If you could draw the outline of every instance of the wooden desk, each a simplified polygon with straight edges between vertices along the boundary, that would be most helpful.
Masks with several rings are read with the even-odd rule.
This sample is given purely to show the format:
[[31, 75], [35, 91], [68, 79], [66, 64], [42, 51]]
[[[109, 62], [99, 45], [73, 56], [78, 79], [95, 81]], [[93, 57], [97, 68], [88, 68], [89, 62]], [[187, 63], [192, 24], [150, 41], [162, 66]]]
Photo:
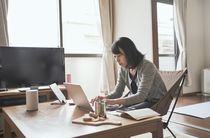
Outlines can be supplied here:
[[101, 138], [107, 138], [118, 137], [122, 138], [140, 134], [148, 132], [151, 132], [154, 138], [162, 138], [163, 136], [162, 124], [161, 117], [157, 116], [152, 118], [146, 119], [140, 121], [136, 121], [115, 116], [109, 114], [108, 117], [118, 121], [122, 122], [121, 126], [112, 125], [90, 126], [89, 125], [73, 124], [72, 121], [74, 119], [82, 116], [85, 112], [74, 106], [70, 106], [68, 103], [64, 105], [52, 105], [48, 102], [49, 103], [39, 103], [39, 111], [30, 112], [26, 112], [26, 108], [25, 105], [8, 107], [3, 107], [3, 114], [5, 126], [5, 138], [11, 138], [11, 130], [15, 132], [18, 137], [23, 138], [21, 137], [33, 138], [48, 137], [53, 138], [53, 137], [57, 138], [59, 137], [64, 138], [68, 137]]
[[[3, 128], [2, 112], [2, 107], [10, 106], [15, 105], [21, 105], [25, 104], [25, 92], [20, 92], [19, 89], [10, 89], [7, 91], [1, 91], [0, 94], [0, 135], [2, 134]], [[41, 87], [41, 89], [39, 89], [39, 101], [42, 102], [51, 101], [55, 99], [55, 95], [54, 94], [49, 88]], [[66, 97], [68, 96], [65, 88], [63, 85], [59, 85], [59, 87], [62, 91]]]

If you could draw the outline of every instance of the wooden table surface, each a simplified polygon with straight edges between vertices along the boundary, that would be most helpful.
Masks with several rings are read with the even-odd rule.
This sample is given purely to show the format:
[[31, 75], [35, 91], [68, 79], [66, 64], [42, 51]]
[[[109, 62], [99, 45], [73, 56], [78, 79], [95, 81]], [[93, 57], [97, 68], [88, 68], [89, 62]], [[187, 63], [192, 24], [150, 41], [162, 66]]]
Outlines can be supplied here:
[[144, 133], [151, 132], [155, 138], [163, 138], [162, 122], [159, 116], [138, 121], [136, 121], [119, 117], [118, 116], [108, 115], [108, 117], [116, 121], [122, 122], [122, 126], [112, 125], [106, 125], [94, 126], [78, 124], [73, 124], [72, 120], [82, 116], [87, 113], [74, 106], [70, 106], [67, 102], [65, 105], [52, 105], [48, 102], [46, 103], [40, 103], [38, 111], [30, 112], [26, 112], [26, 105], [17, 106], [5, 107], [1, 110], [3, 110], [3, 114], [5, 126], [5, 137], [8, 138], [11, 136], [11, 130], [15, 132], [18, 137], [36, 138], [47, 137], [53, 138], [54, 137], [59, 137], [63, 138], [68, 137], [84, 137], [99, 138], [123, 137], [127, 137]]

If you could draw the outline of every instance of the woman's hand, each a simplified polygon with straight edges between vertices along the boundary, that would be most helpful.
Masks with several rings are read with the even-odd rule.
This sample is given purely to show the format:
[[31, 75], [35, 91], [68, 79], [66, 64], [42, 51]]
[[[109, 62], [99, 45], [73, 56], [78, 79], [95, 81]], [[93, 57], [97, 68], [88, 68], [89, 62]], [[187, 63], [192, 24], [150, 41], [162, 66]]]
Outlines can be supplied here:
[[96, 101], [103, 100], [107, 98], [104, 96], [98, 96], [93, 99], [92, 98], [90, 102], [93, 106], [95, 102]]
[[90, 102], [93, 106], [95, 102], [95, 101], [102, 100], [104, 100], [105, 101], [107, 105], [118, 105], [116, 104], [120, 105], [124, 105], [125, 103], [125, 99], [120, 98], [118, 99], [108, 99], [104, 96], [99, 96], [95, 97], [93, 100], [92, 98]]
[[114, 105], [118, 104], [117, 100], [115, 99], [106, 99], [105, 101], [107, 105]]
[[120, 105], [123, 105], [125, 102], [125, 100], [120, 98], [118, 99], [106, 99], [105, 101], [107, 105], [118, 105], [116, 104]]

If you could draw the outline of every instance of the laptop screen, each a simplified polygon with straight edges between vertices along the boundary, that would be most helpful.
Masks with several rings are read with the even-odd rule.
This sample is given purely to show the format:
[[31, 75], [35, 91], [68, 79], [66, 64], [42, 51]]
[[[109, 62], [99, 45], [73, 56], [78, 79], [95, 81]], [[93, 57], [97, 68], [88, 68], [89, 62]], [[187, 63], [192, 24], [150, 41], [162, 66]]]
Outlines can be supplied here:
[[65, 86], [69, 95], [72, 99], [75, 104], [76, 105], [81, 108], [87, 111], [94, 111], [93, 107], [92, 107], [87, 98], [87, 97], [84, 92], [80, 85], [68, 83], [64, 83]]
[[55, 95], [58, 99], [60, 102], [61, 103], [66, 103], [66, 99], [62, 92], [61, 91], [56, 83], [54, 83], [50, 85], [51, 90], [53, 91]]

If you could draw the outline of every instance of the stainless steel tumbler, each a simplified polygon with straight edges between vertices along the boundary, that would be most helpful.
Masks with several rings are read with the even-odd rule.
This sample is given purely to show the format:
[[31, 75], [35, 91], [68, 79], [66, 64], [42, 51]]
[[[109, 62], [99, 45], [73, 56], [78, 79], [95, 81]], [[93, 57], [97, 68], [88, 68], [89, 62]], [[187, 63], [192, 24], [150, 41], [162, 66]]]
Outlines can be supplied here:
[[101, 100], [99, 100], [95, 102], [95, 111], [96, 115], [100, 116], [101, 117], [106, 117], [106, 106], [105, 101]]

